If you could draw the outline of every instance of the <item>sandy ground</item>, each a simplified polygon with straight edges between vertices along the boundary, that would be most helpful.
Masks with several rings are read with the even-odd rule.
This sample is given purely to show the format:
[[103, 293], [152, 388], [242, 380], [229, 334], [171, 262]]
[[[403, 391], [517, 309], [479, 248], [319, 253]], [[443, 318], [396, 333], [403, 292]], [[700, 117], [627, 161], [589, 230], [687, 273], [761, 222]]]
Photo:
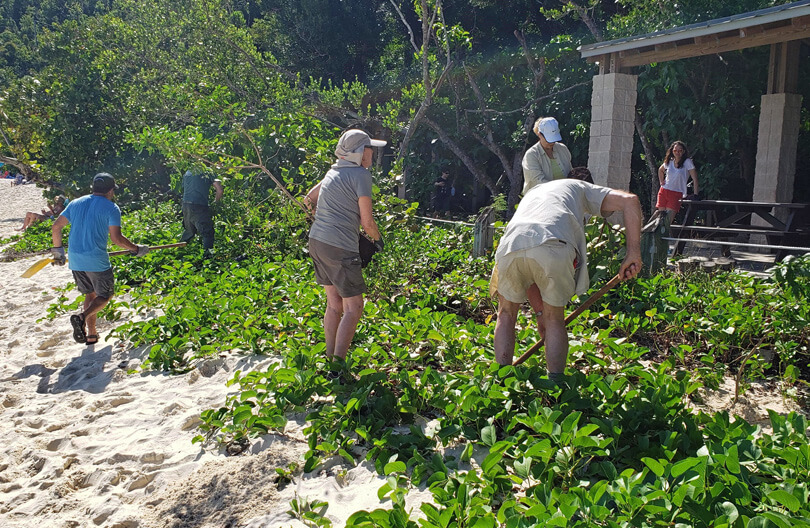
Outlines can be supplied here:
[[[0, 526], [41, 528], [96, 527], [120, 528], [153, 527], [304, 527], [286, 513], [295, 497], [329, 502], [326, 515], [339, 528], [354, 511], [382, 507], [376, 492], [385, 481], [366, 466], [353, 468], [336, 465], [305, 475], [298, 474], [294, 482], [278, 490], [275, 468], [299, 462], [306, 449], [300, 423], [290, 422], [283, 437], [269, 435], [256, 440], [246, 454], [231, 457], [192, 443], [201, 410], [221, 406], [229, 390], [226, 383], [236, 370], [246, 371], [266, 367], [273, 357], [222, 357], [202, 363], [185, 375], [136, 372], [145, 352], [107, 338], [113, 326], [100, 320], [101, 342], [87, 347], [74, 342], [67, 314], [51, 322], [41, 319], [58, 296], [54, 289], [72, 281], [69, 269], [49, 266], [29, 280], [19, 276], [42, 256], [0, 263], [0, 419], [3, 424], [0, 434]], [[39, 210], [46, 202], [34, 185], [12, 187], [0, 180], [0, 238], [16, 234], [26, 210]]]
[[5, 238], [21, 233], [16, 230], [22, 226], [26, 212], [31, 211], [39, 213], [47, 206], [47, 201], [42, 194], [42, 189], [30, 184], [11, 186], [11, 180], [0, 179], [0, 238]]
[[[107, 338], [113, 325], [100, 321], [101, 341], [92, 347], [74, 343], [66, 314], [51, 322], [43, 319], [59, 288], [71, 281], [69, 269], [49, 266], [29, 280], [19, 276], [41, 256], [10, 262], [0, 262], [0, 418], [3, 424], [0, 433], [0, 526], [41, 528], [96, 527], [108, 528], [215, 527], [304, 527], [286, 513], [293, 498], [328, 501], [327, 517], [339, 528], [354, 511], [382, 507], [375, 494], [384, 481], [366, 466], [352, 468], [334, 465], [307, 475], [297, 474], [294, 482], [280, 490], [275, 481], [276, 469], [300, 460], [306, 448], [301, 431], [303, 424], [291, 421], [282, 437], [270, 435], [256, 440], [245, 454], [232, 457], [191, 443], [201, 411], [220, 406], [228, 393], [226, 382], [235, 371], [265, 368], [274, 357], [221, 357], [203, 362], [186, 375], [137, 372], [145, 352]], [[31, 185], [11, 187], [0, 180], [0, 238], [15, 234], [27, 210], [39, 210], [44, 204], [40, 190]], [[782, 400], [777, 390], [765, 388], [749, 391], [730, 411], [764, 425], [769, 407], [783, 413], [798, 406], [790, 400]], [[732, 381], [719, 392], [703, 394], [701, 408], [711, 411], [727, 408], [734, 389]], [[414, 491], [407, 501], [415, 512], [428, 493]]]

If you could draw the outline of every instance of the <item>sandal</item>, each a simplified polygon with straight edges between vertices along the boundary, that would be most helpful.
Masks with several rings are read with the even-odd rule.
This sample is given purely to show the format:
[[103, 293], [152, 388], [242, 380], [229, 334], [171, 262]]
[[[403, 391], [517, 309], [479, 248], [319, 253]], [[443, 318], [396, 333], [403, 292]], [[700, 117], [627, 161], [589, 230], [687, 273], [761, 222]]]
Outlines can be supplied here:
[[86, 336], [86, 339], [85, 344], [88, 345], [93, 345], [99, 342], [99, 336], [95, 334], [91, 334]]
[[85, 320], [82, 314], [76, 315], [70, 315], [70, 321], [73, 328], [73, 336], [74, 340], [78, 343], [86, 343], [87, 337], [85, 330]]

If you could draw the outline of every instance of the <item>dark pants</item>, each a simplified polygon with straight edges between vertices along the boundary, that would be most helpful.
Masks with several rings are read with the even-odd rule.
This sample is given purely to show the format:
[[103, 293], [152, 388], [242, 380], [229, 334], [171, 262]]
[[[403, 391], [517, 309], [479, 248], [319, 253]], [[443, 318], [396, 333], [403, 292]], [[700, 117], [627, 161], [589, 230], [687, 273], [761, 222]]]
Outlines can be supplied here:
[[441, 212], [445, 212], [449, 210], [450, 200], [451, 196], [449, 194], [445, 195], [439, 195], [437, 194], [434, 200], [434, 206], [436, 211]]
[[184, 231], [180, 240], [183, 242], [188, 242], [193, 238], [195, 234], [199, 233], [202, 243], [204, 249], [209, 250], [213, 248], [214, 244], [214, 229], [211, 210], [208, 205], [203, 205], [188, 203], [184, 202], [182, 206]]

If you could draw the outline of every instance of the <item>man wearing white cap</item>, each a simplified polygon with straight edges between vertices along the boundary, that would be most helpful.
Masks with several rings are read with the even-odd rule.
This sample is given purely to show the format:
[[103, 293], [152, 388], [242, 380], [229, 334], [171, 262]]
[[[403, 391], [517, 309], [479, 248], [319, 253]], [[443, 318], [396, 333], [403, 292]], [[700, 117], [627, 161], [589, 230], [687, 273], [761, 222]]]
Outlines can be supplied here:
[[340, 137], [335, 153], [338, 159], [321, 182], [314, 186], [305, 197], [305, 201], [314, 213], [314, 220], [309, 235], [309, 250], [315, 266], [316, 282], [325, 287], [327, 298], [324, 326], [327, 359], [344, 361], [363, 310], [363, 295], [367, 290], [362, 276], [361, 261], [358, 245], [360, 226], [372, 239], [378, 251], [382, 249], [383, 242], [372, 213], [372, 177], [368, 169], [371, 165], [373, 156], [373, 147], [386, 146], [386, 141], [372, 139], [362, 130], [353, 129], [347, 131]]
[[562, 138], [557, 120], [552, 117], [541, 117], [535, 123], [533, 129], [540, 140], [526, 152], [522, 161], [524, 180], [523, 195], [538, 184], [566, 178], [572, 168], [570, 150], [561, 142]]

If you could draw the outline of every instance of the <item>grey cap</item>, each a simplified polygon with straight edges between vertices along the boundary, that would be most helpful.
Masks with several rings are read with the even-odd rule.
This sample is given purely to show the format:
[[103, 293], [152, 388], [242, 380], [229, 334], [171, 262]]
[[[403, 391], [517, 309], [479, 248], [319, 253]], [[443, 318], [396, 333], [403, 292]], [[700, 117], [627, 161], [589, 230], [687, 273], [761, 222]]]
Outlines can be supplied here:
[[99, 173], [94, 176], [92, 187], [92, 191], [95, 193], [106, 193], [113, 189], [118, 189], [118, 187], [115, 183], [114, 177], [108, 173]]
[[343, 133], [339, 140], [334, 154], [341, 159], [345, 159], [349, 154], [361, 152], [367, 146], [380, 147], [385, 146], [388, 142], [381, 140], [371, 139], [367, 133], [358, 129], [350, 129]]
[[534, 126], [534, 130], [536, 134], [542, 134], [546, 141], [550, 143], [558, 142], [562, 140], [558, 123], [556, 119], [552, 117], [545, 117], [537, 120]]

